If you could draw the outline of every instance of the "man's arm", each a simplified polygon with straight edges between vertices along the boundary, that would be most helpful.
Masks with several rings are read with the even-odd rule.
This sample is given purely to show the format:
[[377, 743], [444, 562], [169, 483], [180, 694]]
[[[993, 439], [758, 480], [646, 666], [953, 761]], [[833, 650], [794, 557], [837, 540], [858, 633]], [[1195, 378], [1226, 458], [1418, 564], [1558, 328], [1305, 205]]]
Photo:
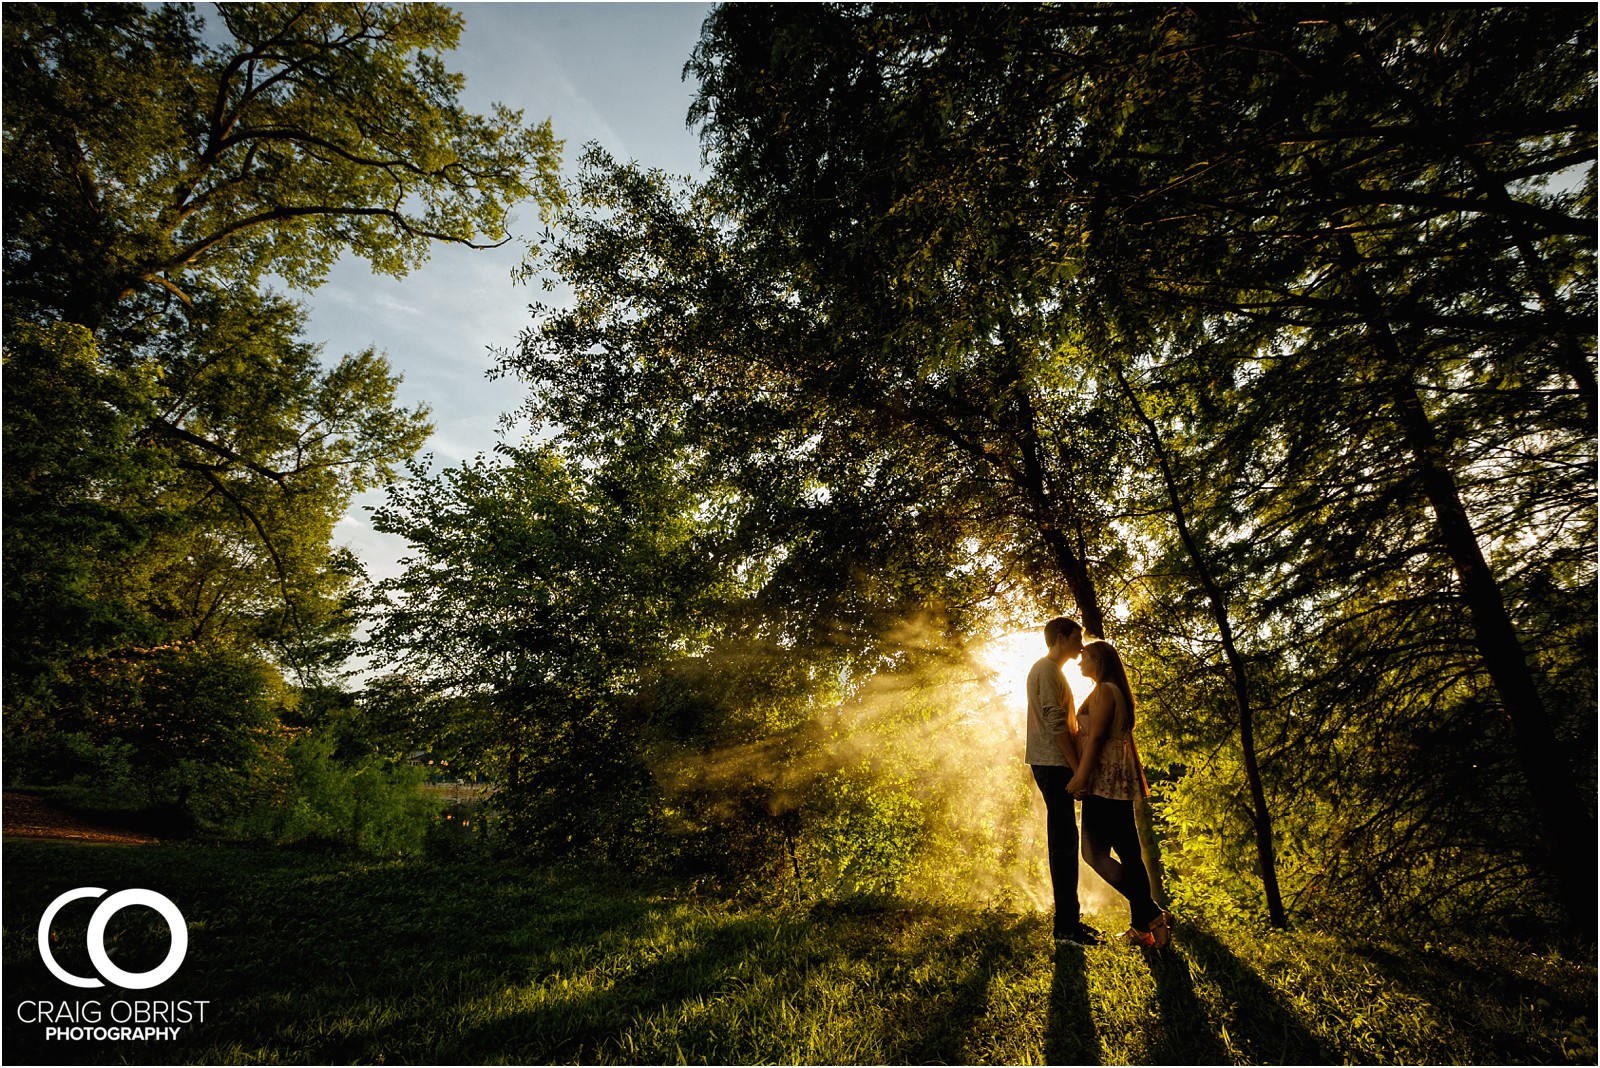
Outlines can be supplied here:
[[1079, 740], [1072, 726], [1073, 699], [1070, 690], [1066, 688], [1058, 672], [1041, 672], [1039, 683], [1040, 708], [1045, 725], [1063, 756], [1069, 768], [1076, 770], [1079, 762]]
[[1056, 735], [1055, 740], [1065, 759], [1070, 770], [1076, 771], [1080, 759], [1077, 738], [1070, 731]]

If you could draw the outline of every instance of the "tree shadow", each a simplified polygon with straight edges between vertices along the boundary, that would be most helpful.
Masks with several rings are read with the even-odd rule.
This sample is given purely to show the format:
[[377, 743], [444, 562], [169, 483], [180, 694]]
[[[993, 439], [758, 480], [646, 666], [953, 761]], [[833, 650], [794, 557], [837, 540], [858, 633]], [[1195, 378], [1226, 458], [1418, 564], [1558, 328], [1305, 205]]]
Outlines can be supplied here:
[[[921, 914], [883, 910], [874, 924], [862, 925], [859, 914], [813, 910], [808, 928], [797, 933], [792, 918], [734, 917], [672, 953], [619, 976], [609, 987], [470, 1025], [430, 1054], [441, 1060], [464, 1062], [502, 1059], [543, 1063], [595, 1060], [656, 1063], [691, 1057], [706, 1063], [756, 1063], [793, 1058], [782, 1037], [727, 1033], [729, 1015], [682, 1011], [746, 989], [762, 975], [774, 981], [766, 996], [782, 999], [803, 1016], [828, 985], [811, 990], [811, 976], [872, 974], [861, 993], [885, 995], [884, 1004], [865, 1008], [851, 1024], [862, 1027], [858, 1036], [885, 1063], [966, 1063], [974, 1061], [971, 1043], [989, 1009], [989, 990], [996, 977], [1015, 974], [1031, 954], [1019, 932], [1029, 921], [989, 915], [970, 927], [929, 925]], [[792, 958], [774, 962], [771, 951], [774, 942], [793, 947]], [[1079, 1005], [1084, 1020], [1089, 1015], [1079, 967]], [[648, 1016], [668, 1022], [662, 1029], [636, 1026]], [[630, 1030], [644, 1037], [635, 1046]]]
[[1043, 1053], [1046, 1064], [1101, 1064], [1102, 1057], [1098, 1035], [1090, 1007], [1084, 949], [1069, 945], [1058, 945], [1055, 956], [1054, 975], [1049, 999]]
[[990, 986], [998, 975], [1015, 974], [1028, 953], [1029, 939], [1021, 932], [1031, 924], [1013, 917], [988, 915], [973, 927], [953, 933], [929, 931], [915, 940], [896, 946], [893, 952], [905, 959], [950, 962], [942, 971], [943, 981], [917, 1001], [912, 1012], [899, 1013], [892, 1023], [893, 1033], [885, 1036], [885, 1053], [888, 1063], [965, 1063], [974, 1059], [967, 1046], [988, 1010]]
[[[1178, 934], [1191, 960], [1213, 979], [1221, 990], [1226, 1016], [1221, 1022], [1232, 1045], [1249, 1063], [1306, 1064], [1338, 1063], [1343, 1059], [1325, 1045], [1254, 969], [1237, 958], [1221, 941], [1204, 929], [1187, 925]], [[1170, 963], [1177, 957], [1172, 955], [1160, 965], [1165, 976], [1157, 974], [1158, 989], [1167, 984], [1162, 994], [1172, 997], [1179, 1013], [1204, 1012], [1194, 993], [1192, 975], [1186, 963], [1180, 970]], [[1225, 1042], [1214, 1032], [1209, 1039], [1223, 1060], [1232, 1060]]]
[[1155, 996], [1159, 1007], [1159, 1022], [1149, 1040], [1149, 1061], [1156, 1064], [1226, 1064], [1232, 1061], [1227, 1047], [1196, 993], [1190, 963], [1180, 952], [1170, 949], [1165, 951], [1146, 948], [1141, 951], [1156, 986]]
[[[727, 1038], [708, 1031], [696, 1035], [693, 1026], [673, 1033], [674, 1048], [619, 1047], [619, 1039], [631, 1023], [655, 1014], [671, 1019], [686, 1003], [702, 1000], [724, 989], [749, 961], [756, 944], [772, 937], [772, 924], [765, 919], [739, 918], [708, 931], [694, 942], [617, 975], [610, 986], [465, 1026], [431, 1052], [441, 1063], [492, 1063], [498, 1061], [528, 1063], [579, 1063], [585, 1061], [669, 1062], [683, 1057], [688, 1049], [711, 1064], [736, 1053], [726, 1047]], [[384, 1036], [392, 1043], [403, 1035]]]
[[1432, 996], [1463, 989], [1488, 991], [1502, 1000], [1543, 998], [1552, 1002], [1562, 1001], [1565, 996], [1558, 987], [1537, 976], [1518, 973], [1505, 965], [1478, 959], [1468, 960], [1439, 953], [1425, 961], [1404, 957], [1393, 950], [1374, 943], [1357, 943], [1350, 946], [1353, 953], [1368, 960], [1386, 975], [1421, 993], [1425, 993], [1443, 1008], [1449, 1008], [1451, 998]]
[[1371, 943], [1352, 944], [1352, 952], [1367, 960], [1392, 981], [1426, 1000], [1457, 1034], [1475, 1036], [1474, 1044], [1497, 1048], [1513, 1062], [1539, 1063], [1561, 1058], [1559, 1042], [1551, 1043], [1556, 1027], [1532, 1027], [1524, 1034], [1497, 1027], [1496, 1011], [1508, 1005], [1528, 1005], [1527, 1012], [1536, 1018], [1542, 1014], [1551, 1023], [1580, 1019], [1594, 1012], [1594, 985], [1591, 981], [1579, 996], [1539, 976], [1522, 973], [1508, 965], [1477, 957], [1469, 960], [1442, 952], [1425, 959], [1406, 957], [1386, 947]]
[[[235, 894], [185, 895], [185, 916], [202, 925], [206, 936], [192, 939], [190, 960], [172, 984], [175, 996], [207, 997], [212, 1003], [205, 1027], [194, 1028], [194, 1041], [206, 1042], [208, 1030], [231, 1034], [242, 1049], [258, 1049], [315, 1063], [356, 1063], [404, 1050], [404, 1060], [418, 1060], [439, 1043], [438, 1023], [452, 1013], [452, 1004], [476, 1001], [558, 966], [558, 954], [628, 936], [656, 921], [662, 909], [637, 895], [596, 892], [583, 883], [570, 886], [566, 877], [509, 864], [384, 865], [332, 856], [312, 863], [285, 856], [284, 878], [259, 881], [246, 871], [235, 871]], [[255, 851], [237, 856], [235, 863], [271, 863], [278, 855]], [[200, 984], [192, 995], [178, 985], [186, 981]]]

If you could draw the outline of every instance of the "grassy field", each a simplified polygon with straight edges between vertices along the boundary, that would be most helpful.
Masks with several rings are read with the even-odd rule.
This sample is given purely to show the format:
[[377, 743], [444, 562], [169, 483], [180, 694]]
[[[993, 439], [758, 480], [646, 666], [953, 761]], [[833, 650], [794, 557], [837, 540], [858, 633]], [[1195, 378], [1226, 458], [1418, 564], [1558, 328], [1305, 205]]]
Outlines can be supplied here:
[[[534, 871], [504, 863], [383, 864], [345, 857], [198, 845], [120, 846], [7, 840], [4, 846], [5, 1063], [672, 1063], [1595, 1063], [1595, 961], [1574, 960], [1504, 940], [1447, 945], [1345, 940], [1317, 934], [1215, 929], [1182, 917], [1174, 947], [1162, 952], [1114, 946], [1056, 951], [1042, 916], [955, 909], [737, 906], [655, 886]], [[77, 991], [54, 980], [39, 961], [38, 918], [55, 895], [78, 886], [157, 889], [180, 905], [190, 930], [189, 956], [175, 978], [151, 991]], [[169, 1040], [48, 1042], [25, 1000], [80, 1002], [98, 999], [206, 1000], [206, 1019]], [[167, 952], [167, 929], [147, 910], [129, 909], [112, 920], [106, 941], [113, 962], [132, 971], [150, 967]], [[83, 946], [90, 905], [80, 902], [55, 924], [58, 960], [79, 975], [93, 975]]]

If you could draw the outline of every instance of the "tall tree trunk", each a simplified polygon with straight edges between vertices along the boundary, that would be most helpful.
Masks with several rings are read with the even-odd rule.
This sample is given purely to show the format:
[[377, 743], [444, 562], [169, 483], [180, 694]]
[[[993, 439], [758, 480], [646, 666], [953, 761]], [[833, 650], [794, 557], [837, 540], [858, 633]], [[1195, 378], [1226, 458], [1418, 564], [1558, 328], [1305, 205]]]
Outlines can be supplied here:
[[1165, 893], [1164, 876], [1164, 865], [1159, 840], [1154, 831], [1152, 812], [1148, 798], [1141, 797], [1134, 800], [1134, 819], [1151, 890], [1151, 899], [1165, 909], [1169, 902]]
[[1120, 368], [1113, 368], [1119, 385], [1148, 437], [1162, 476], [1176, 530], [1206, 597], [1222, 644], [1237, 714], [1239, 735], [1261, 878], [1270, 922], [1273, 926], [1284, 930], [1289, 926], [1277, 878], [1272, 821], [1260, 773], [1254, 731], [1254, 714], [1249, 692], [1247, 668], [1235, 642], [1226, 596], [1214, 578], [1205, 552], [1187, 521], [1186, 512], [1167, 451], [1155, 422], [1150, 418]]
[[1398, 415], [1402, 434], [1434, 519], [1441, 544], [1460, 581], [1460, 596], [1471, 621], [1475, 645], [1511, 725], [1515, 752], [1533, 802], [1546, 864], [1556, 883], [1555, 895], [1575, 933], [1592, 940], [1596, 932], [1596, 822], [1557, 737], [1498, 581], [1484, 556], [1453, 472], [1449, 469], [1412, 374], [1378, 298], [1359, 271], [1359, 252], [1347, 235], [1339, 239], [1342, 260]]
[[1072, 592], [1080, 617], [1079, 621], [1090, 634], [1105, 637], [1105, 625], [1096, 590], [1083, 554], [1059, 519], [1073, 514], [1071, 505], [1063, 503], [1050, 484], [1043, 446], [1039, 437], [1031, 397], [1019, 387], [1015, 404], [1018, 420], [1018, 443], [1022, 454], [1021, 488], [1030, 504], [1040, 534]]

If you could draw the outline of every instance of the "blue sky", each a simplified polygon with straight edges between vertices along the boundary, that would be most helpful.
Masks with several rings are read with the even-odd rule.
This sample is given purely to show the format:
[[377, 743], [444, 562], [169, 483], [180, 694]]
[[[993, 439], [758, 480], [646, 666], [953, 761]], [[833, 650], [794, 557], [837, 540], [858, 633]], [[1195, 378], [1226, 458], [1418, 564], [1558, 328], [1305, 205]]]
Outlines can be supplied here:
[[[570, 176], [584, 144], [596, 140], [616, 157], [679, 174], [701, 174], [698, 137], [685, 124], [695, 85], [680, 78], [710, 4], [606, 4], [489, 3], [452, 5], [466, 17], [460, 48], [446, 57], [448, 67], [465, 75], [464, 104], [480, 112], [496, 101], [521, 110], [528, 122], [550, 119], [556, 136], [565, 141], [565, 173]], [[529, 303], [558, 299], [535, 286], [514, 286], [511, 277], [540, 221], [531, 205], [514, 220], [514, 239], [503, 248], [481, 252], [441, 245], [425, 267], [401, 279], [373, 275], [363, 261], [346, 257], [323, 286], [304, 298], [309, 310], [308, 337], [325, 344], [325, 360], [375, 345], [404, 377], [399, 399], [408, 407], [423, 401], [432, 407], [436, 431], [426, 448], [441, 465], [452, 465], [494, 447], [501, 415], [519, 405], [523, 393], [516, 381], [488, 381], [492, 347], [508, 347], [531, 321]], [[396, 574], [406, 543], [371, 530], [368, 508], [383, 499], [381, 492], [358, 496], [335, 535], [360, 555], [374, 579]]]

